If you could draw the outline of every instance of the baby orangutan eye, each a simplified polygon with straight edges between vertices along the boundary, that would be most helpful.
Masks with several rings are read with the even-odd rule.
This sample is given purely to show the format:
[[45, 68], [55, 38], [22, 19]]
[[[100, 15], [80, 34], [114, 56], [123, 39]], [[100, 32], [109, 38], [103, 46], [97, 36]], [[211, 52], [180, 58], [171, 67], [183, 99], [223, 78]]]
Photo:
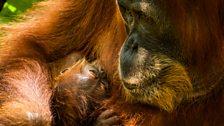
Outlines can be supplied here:
[[88, 73], [90, 76], [91, 77], [95, 79], [98, 79], [98, 71], [94, 69], [90, 69], [88, 72]]
[[61, 74], [65, 73], [68, 69], [69, 71], [69, 68], [67, 68], [63, 70], [59, 73]]

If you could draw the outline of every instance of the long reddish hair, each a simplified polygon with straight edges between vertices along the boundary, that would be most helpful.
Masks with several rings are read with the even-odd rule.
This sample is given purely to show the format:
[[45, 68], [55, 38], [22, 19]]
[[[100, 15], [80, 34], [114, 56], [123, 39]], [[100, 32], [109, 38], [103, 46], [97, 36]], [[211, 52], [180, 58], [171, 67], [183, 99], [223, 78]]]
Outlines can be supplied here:
[[167, 6], [168, 13], [171, 17], [175, 24], [177, 32], [180, 36], [182, 40], [181, 42], [184, 52], [183, 52], [190, 62], [191, 63], [204, 70], [211, 66], [211, 64], [216, 65], [218, 69], [222, 68], [223, 71], [224, 63], [224, 19], [224, 0], [212, 0], [214, 1], [208, 0], [167, 0], [166, 4]]

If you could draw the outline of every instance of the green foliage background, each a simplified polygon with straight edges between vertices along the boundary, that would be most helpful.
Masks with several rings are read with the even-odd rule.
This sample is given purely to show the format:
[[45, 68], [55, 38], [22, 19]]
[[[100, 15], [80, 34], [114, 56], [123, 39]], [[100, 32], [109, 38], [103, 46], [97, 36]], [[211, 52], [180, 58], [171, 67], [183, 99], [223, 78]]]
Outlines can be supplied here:
[[7, 0], [7, 1], [4, 5], [3, 9], [0, 13], [0, 23], [6, 23], [12, 21], [14, 18], [15, 20], [16, 15], [21, 14], [27, 9], [31, 7], [35, 2], [38, 2], [42, 0]]

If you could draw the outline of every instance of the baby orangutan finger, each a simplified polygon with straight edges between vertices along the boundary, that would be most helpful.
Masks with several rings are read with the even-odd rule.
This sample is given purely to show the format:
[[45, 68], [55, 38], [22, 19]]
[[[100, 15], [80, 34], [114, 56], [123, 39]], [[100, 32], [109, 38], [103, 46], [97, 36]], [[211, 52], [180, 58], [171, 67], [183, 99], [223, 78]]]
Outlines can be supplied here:
[[103, 112], [100, 114], [100, 115], [97, 119], [95, 123], [95, 126], [117, 126], [121, 124], [121, 121], [118, 115], [112, 110], [107, 110]]

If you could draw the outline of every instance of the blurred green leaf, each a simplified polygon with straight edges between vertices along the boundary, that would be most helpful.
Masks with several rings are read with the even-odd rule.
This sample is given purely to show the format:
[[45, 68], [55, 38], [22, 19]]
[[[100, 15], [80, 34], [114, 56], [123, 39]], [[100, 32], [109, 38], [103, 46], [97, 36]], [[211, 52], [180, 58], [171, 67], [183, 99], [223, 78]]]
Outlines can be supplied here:
[[11, 5], [6, 2], [4, 6], [6, 6], [10, 11], [14, 13], [17, 9], [17, 8]]
[[42, 0], [7, 0], [7, 2], [5, 3], [3, 8], [1, 12], [0, 13], [0, 23], [4, 23], [9, 22], [15, 19], [16, 15], [21, 14], [26, 10], [31, 7], [34, 3], [41, 1]]

